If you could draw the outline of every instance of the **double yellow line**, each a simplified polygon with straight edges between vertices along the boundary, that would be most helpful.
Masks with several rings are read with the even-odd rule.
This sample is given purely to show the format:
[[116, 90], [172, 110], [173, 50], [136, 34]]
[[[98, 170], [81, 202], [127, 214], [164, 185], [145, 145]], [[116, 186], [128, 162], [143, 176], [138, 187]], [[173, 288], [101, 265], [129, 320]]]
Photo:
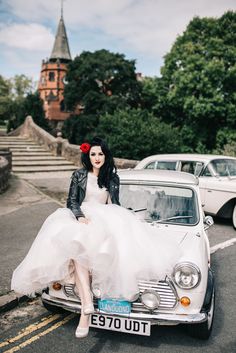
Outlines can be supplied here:
[[13, 344], [25, 337], [40, 329], [57, 320], [61, 318], [61, 314], [54, 314], [42, 319], [34, 324], [32, 324], [25, 328], [17, 334], [17, 336], [8, 339], [0, 344], [0, 349], [4, 347], [8, 350], [2, 351], [1, 349], [1, 352], [6, 353], [12, 353], [18, 351], [22, 348], [26, 347], [27, 346], [56, 329], [66, 323], [72, 319], [76, 316], [75, 314], [71, 314], [54, 324], [45, 330], [35, 335], [23, 342], [13, 347], [14, 348], [7, 349], [9, 345]]

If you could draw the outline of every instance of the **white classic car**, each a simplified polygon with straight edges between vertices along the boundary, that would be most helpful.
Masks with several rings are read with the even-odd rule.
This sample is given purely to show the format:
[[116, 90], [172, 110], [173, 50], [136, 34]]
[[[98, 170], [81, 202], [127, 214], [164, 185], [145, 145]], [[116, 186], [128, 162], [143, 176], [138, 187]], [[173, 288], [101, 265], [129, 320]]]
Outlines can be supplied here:
[[[99, 287], [93, 288], [95, 312], [91, 316], [90, 326], [92, 327], [142, 335], [151, 335], [151, 325], [173, 325], [184, 324], [190, 334], [201, 339], [207, 339], [210, 335], [212, 328], [214, 313], [214, 280], [210, 265], [210, 248], [206, 229], [214, 223], [210, 216], [205, 217], [201, 205], [198, 183], [198, 179], [191, 174], [169, 171], [132, 170], [119, 172], [121, 183], [120, 198], [122, 206], [132, 210], [144, 222], [148, 222], [150, 226], [162, 231], [166, 237], [166, 242], [176, 241], [181, 250], [181, 258], [173, 267], [172, 275], [167, 276], [160, 281], [154, 278], [151, 282], [144, 279], [139, 282], [139, 291], [132, 301], [122, 301], [114, 299], [101, 300]], [[54, 312], [63, 309], [74, 312], [80, 313], [81, 307], [80, 299], [73, 284], [61, 282], [55, 282], [43, 291], [42, 298], [43, 305], [49, 310]]]
[[236, 158], [227, 156], [219, 155], [184, 154], [164, 154], [162, 155], [153, 155], [146, 158], [139, 162], [135, 168], [136, 169], [157, 169], [174, 170], [186, 172], [193, 174], [199, 178], [199, 185], [203, 209], [207, 214], [233, 220], [232, 221], [233, 225], [236, 230]]

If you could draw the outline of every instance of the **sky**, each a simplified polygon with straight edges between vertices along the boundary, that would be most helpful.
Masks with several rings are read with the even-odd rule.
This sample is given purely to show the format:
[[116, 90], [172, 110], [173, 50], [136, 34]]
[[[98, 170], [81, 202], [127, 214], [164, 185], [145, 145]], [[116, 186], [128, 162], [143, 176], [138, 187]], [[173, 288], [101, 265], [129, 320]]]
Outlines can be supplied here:
[[205, 17], [219, 17], [229, 10], [236, 10], [236, 0], [230, 0], [49, 0], [0, 0], [0, 74], [6, 79], [22, 73], [36, 81], [39, 79], [42, 60], [50, 57], [61, 12], [61, 6], [63, 2], [63, 14], [72, 58], [84, 51], [92, 52], [102, 49], [106, 49], [112, 52], [124, 54], [126, 59], [136, 61], [136, 71], [142, 73], [143, 76], [160, 76], [160, 69], [163, 64], [163, 56], [169, 52], [178, 35], [181, 35], [194, 16]]

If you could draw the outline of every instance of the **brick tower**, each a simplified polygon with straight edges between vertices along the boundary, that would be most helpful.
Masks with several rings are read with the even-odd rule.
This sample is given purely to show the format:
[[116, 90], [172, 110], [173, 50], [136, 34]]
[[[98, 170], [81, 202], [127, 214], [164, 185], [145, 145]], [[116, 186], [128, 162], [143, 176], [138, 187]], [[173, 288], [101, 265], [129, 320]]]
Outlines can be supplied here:
[[63, 92], [64, 92], [65, 78], [68, 63], [72, 60], [71, 57], [63, 16], [63, 8], [61, 8], [61, 16], [58, 27], [52, 52], [50, 58], [46, 60], [43, 60], [42, 65], [40, 79], [38, 87], [39, 92], [40, 96], [44, 103], [44, 107], [45, 113], [46, 118], [52, 121], [56, 124], [56, 122], [63, 121], [69, 117], [70, 113], [65, 111], [64, 99]]

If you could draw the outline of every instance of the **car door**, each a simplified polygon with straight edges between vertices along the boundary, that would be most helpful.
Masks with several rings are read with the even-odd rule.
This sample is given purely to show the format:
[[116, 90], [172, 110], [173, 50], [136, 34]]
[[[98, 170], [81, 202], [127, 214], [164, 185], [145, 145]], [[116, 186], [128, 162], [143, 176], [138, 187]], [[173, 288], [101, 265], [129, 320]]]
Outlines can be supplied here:
[[217, 213], [227, 199], [223, 201], [224, 197], [224, 196], [222, 192], [220, 184], [221, 184], [221, 180], [214, 175], [211, 169], [210, 165], [206, 166], [202, 174], [199, 178], [199, 183], [201, 199], [204, 211], [213, 215], [217, 214]]

